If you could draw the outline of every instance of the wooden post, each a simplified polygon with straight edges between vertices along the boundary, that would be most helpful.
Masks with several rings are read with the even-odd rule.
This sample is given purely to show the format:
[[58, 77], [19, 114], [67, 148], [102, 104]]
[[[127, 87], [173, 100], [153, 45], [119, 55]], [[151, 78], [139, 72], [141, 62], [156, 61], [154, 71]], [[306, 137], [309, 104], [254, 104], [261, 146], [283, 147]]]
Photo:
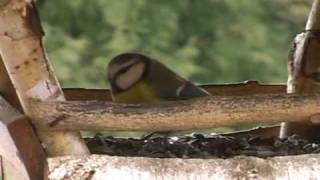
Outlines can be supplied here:
[[[319, 93], [320, 91], [320, 26], [320, 0], [314, 0], [310, 14], [308, 20], [306, 27], [306, 31], [296, 36], [293, 45], [292, 51], [289, 56], [288, 69], [289, 73], [287, 85], [287, 93], [298, 93], [302, 94]], [[320, 126], [313, 125], [310, 123], [282, 123], [279, 137], [283, 138], [293, 134], [298, 134], [310, 139], [320, 139], [320, 134], [318, 131], [320, 130]]]
[[[24, 112], [28, 116], [32, 119], [31, 115], [33, 110], [30, 106], [28, 99], [31, 98], [37, 99], [42, 101], [51, 100], [65, 100], [63, 93], [46, 56], [42, 41], [43, 32], [41, 28], [40, 22], [34, 2], [31, 0], [11, 0], [0, 7], [0, 51], [3, 58], [4, 64], [8, 72], [9, 76], [18, 96]], [[79, 132], [72, 132], [63, 131], [59, 132], [37, 132], [49, 156], [66, 155], [75, 155], [88, 154], [89, 152], [85, 144], [81, 138]]]
[[[20, 113], [22, 110], [19, 100], [4, 65], [1, 56], [0, 58], [0, 93], [4, 99], [0, 98], [1, 105], [0, 120], [0, 142], [10, 144], [9, 146], [0, 146], [0, 158], [3, 154], [2, 160], [0, 163], [0, 180], [9, 179], [36, 179], [43, 179], [44, 171], [46, 168], [46, 157], [39, 140], [35, 133], [33, 128], [27, 118]], [[4, 100], [5, 99], [10, 102], [10, 105]], [[18, 110], [14, 110], [15, 107]], [[8, 119], [13, 119], [9, 121]]]
[[46, 157], [38, 139], [28, 121], [27, 118], [11, 106], [0, 96], [0, 143], [1, 141], [0, 150], [0, 155], [2, 158], [3, 174], [2, 178], [10, 180], [39, 180], [43, 179], [44, 171], [46, 164]]

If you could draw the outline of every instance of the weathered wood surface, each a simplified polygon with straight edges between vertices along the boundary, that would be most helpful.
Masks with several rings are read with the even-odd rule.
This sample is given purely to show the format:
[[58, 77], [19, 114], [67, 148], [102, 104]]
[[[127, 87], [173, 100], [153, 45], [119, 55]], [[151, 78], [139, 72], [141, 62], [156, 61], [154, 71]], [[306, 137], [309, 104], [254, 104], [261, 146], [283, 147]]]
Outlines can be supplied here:
[[[3, 61], [12, 83], [15, 89], [25, 114], [29, 116], [33, 110], [27, 100], [30, 97], [41, 100], [64, 100], [64, 96], [53, 72], [46, 56], [42, 41], [43, 33], [40, 23], [35, 4], [32, 0], [12, 0], [3, 5], [0, 5], [0, 50]], [[78, 132], [44, 132], [38, 131], [39, 136], [46, 149], [46, 152], [51, 156], [59, 155], [82, 154], [88, 154], [89, 152]]]
[[[315, 0], [312, 7], [306, 27], [306, 31], [296, 36], [295, 41], [294, 39], [292, 50], [289, 56], [288, 67], [288, 73], [289, 73], [287, 85], [287, 93], [294, 93], [298, 94], [307, 93], [320, 93], [320, 87], [319, 80], [320, 74], [320, 18], [320, 0]], [[280, 137], [283, 138], [289, 136], [293, 134], [298, 134], [306, 138], [311, 139], [320, 139], [320, 126], [318, 125], [316, 126], [310, 123], [303, 122], [305, 123], [282, 123], [282, 127], [280, 131]]]
[[275, 122], [286, 121], [291, 122], [308, 121], [310, 116], [319, 112], [320, 106], [320, 95], [300, 95], [272, 94], [270, 95], [232, 96], [220, 97], [222, 96], [215, 96], [186, 101], [158, 104], [129, 104], [115, 103], [103, 101], [87, 101], [43, 102], [30, 100], [33, 107], [36, 111], [31, 115], [37, 128], [45, 130], [59, 130], [63, 129], [72, 130], [130, 130], [153, 131], [168, 131], [198, 129], [225, 126], [237, 123], [250, 122]]
[[161, 159], [157, 158], [125, 157], [93, 155], [84, 157], [63, 157], [51, 158], [48, 160], [49, 164], [49, 179], [53, 180], [72, 179], [76, 180], [107, 179], [114, 179], [129, 180], [133, 179], [146, 180], [153, 180], [202, 179], [219, 179], [223, 180], [254, 179], [262, 179], [269, 180], [273, 179], [290, 180], [299, 180], [318, 179], [320, 176], [320, 154], [279, 157], [264, 159], [252, 157], [240, 156], [228, 159]]
[[[219, 84], [201, 85], [201, 87], [205, 89], [213, 95], [218, 96], [239, 96], [243, 95], [266, 94], [277, 94], [286, 92], [286, 85], [282, 84], [261, 84], [256, 81], [247, 81], [247, 82], [231, 84]], [[74, 88], [63, 88], [63, 91], [67, 100], [71, 101], [78, 100], [98, 100], [111, 101], [111, 97], [109, 89], [96, 89]]]
[[2, 156], [3, 164], [3, 170], [4, 178], [10, 180], [39, 180], [43, 179], [43, 175], [46, 164], [46, 156], [42, 148], [38, 139], [33, 130], [26, 117], [20, 113], [11, 106], [0, 96], [0, 156]]
[[[234, 84], [217, 84], [203, 85], [199, 86], [213, 94], [221, 96], [234, 96], [235, 94], [241, 96], [256, 94], [277, 94], [286, 92], [286, 85], [282, 84], [261, 84], [255, 81], [246, 81], [246, 82]], [[110, 93], [109, 89], [96, 89], [74, 88], [62, 88], [67, 100], [71, 101], [80, 100], [99, 100], [110, 101], [111, 99]], [[279, 133], [280, 126], [276, 125], [278, 126], [273, 126], [259, 127], [252, 129], [230, 133], [226, 134], [238, 137], [244, 136], [248, 136], [248, 134], [252, 134], [259, 135], [265, 137], [278, 137]]]

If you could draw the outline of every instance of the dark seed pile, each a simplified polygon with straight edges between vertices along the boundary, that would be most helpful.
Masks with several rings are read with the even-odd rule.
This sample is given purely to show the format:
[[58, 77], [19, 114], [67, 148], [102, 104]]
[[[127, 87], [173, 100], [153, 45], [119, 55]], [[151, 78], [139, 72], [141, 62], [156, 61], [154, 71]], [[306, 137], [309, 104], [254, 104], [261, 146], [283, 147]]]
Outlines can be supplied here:
[[103, 137], [99, 135], [93, 138], [87, 138], [86, 141], [92, 153], [97, 154], [104, 154], [122, 156], [137, 156], [146, 157], [169, 158], [226, 158], [238, 155], [244, 155], [261, 157], [263, 158], [275, 156], [296, 155], [300, 154], [319, 153], [320, 151], [320, 144], [308, 142], [308, 141], [296, 135], [291, 136], [285, 139], [271, 138], [264, 138], [260, 136], [254, 135], [243, 137], [238, 137], [215, 135], [192, 134], [190, 135], [169, 137], [163, 136], [154, 137], [152, 136], [141, 139], [125, 138]]

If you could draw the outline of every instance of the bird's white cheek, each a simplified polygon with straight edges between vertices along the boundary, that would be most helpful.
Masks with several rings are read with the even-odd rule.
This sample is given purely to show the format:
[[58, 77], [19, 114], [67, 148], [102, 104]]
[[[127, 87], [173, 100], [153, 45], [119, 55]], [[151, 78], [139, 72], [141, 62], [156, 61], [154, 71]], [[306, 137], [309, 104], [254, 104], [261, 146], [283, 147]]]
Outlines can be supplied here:
[[129, 88], [130, 87], [138, 81], [139, 81], [141, 77], [143, 74], [145, 66], [143, 63], [139, 63], [133, 66], [124, 73], [119, 75], [116, 80], [115, 82], [118, 87], [124, 90]]

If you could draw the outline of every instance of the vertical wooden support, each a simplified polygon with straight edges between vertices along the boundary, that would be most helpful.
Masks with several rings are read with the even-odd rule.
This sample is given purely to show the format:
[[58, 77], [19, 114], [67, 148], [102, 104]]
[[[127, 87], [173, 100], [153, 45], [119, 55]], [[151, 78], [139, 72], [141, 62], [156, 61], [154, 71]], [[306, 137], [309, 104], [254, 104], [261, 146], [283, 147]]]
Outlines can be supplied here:
[[[289, 56], [288, 69], [289, 73], [287, 85], [287, 93], [320, 93], [320, 0], [314, 0], [312, 7], [304, 33], [297, 35], [294, 41], [292, 51]], [[280, 133], [280, 137], [283, 138], [293, 134], [298, 134], [310, 139], [316, 140], [320, 140], [320, 126], [304, 123], [282, 123]]]
[[0, 155], [2, 158], [2, 177], [6, 179], [15, 180], [39, 180], [43, 179], [44, 174], [44, 170], [46, 166], [46, 157], [38, 139], [28, 121], [27, 118], [11, 106], [0, 96]]
[[[34, 2], [31, 0], [12, 0], [0, 7], [0, 51], [6, 68], [12, 83], [15, 89], [23, 109], [24, 113], [32, 119], [33, 110], [29, 105], [29, 99], [31, 98], [43, 101], [52, 100], [65, 100], [63, 93], [46, 56], [42, 42], [43, 31], [42, 31], [39, 18], [36, 9]], [[73, 132], [62, 132], [37, 132], [49, 156], [66, 155], [78, 155], [89, 154], [89, 152], [79, 133]]]

